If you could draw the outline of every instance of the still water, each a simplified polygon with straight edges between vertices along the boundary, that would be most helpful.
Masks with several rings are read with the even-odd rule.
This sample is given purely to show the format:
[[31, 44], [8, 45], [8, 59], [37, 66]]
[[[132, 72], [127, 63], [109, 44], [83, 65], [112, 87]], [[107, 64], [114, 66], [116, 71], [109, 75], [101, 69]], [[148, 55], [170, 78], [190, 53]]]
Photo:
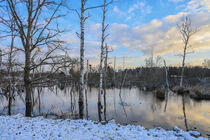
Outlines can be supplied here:
[[[196, 130], [202, 133], [203, 136], [207, 136], [207, 134], [210, 134], [210, 101], [198, 101], [191, 99], [187, 96], [185, 97], [171, 93], [169, 95], [167, 105], [165, 100], [157, 99], [155, 95], [151, 92], [142, 91], [137, 88], [125, 88], [120, 91], [119, 89], [106, 89], [106, 107], [103, 102], [103, 107], [101, 117], [102, 115], [102, 120], [109, 120], [113, 119], [117, 122], [123, 124], [128, 124], [141, 125], [147, 128], [162, 127], [166, 129], [172, 129], [174, 125], [186, 130]], [[50, 118], [56, 117], [63, 118], [78, 118], [78, 92], [72, 88], [66, 88], [62, 90], [57, 87], [51, 88], [38, 88], [34, 89], [33, 108], [33, 112], [34, 116], [40, 115], [44, 115]], [[87, 96], [87, 102], [85, 102], [84, 114], [84, 118], [92, 120], [98, 120], [98, 108], [97, 104], [98, 94], [98, 89], [92, 88], [88, 89]], [[24, 113], [25, 109], [24, 100], [24, 94], [16, 94], [12, 106], [12, 114], [20, 113]], [[8, 102], [6, 96], [0, 96], [0, 114], [7, 114], [7, 106]], [[104, 107], [107, 112], [104, 112]]]

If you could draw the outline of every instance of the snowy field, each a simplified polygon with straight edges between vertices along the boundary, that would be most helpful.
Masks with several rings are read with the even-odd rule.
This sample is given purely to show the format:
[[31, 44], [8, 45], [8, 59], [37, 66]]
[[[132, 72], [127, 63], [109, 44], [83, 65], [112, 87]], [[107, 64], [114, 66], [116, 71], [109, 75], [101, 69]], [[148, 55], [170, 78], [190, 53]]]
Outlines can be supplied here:
[[201, 135], [197, 132], [193, 131], [185, 132], [178, 128], [179, 127], [174, 127], [174, 130], [170, 131], [167, 131], [161, 128], [152, 129], [148, 130], [140, 126], [128, 125], [124, 126], [117, 124], [113, 121], [111, 121], [105, 125], [97, 122], [84, 120], [58, 120], [46, 119], [42, 117], [28, 118], [24, 117], [21, 113], [10, 117], [8, 116], [0, 116], [0, 140], [29, 140], [31, 139], [36, 140], [40, 140], [44, 139], [48, 140], [84, 140], [82, 139], [93, 140], [102, 139], [106, 140], [113, 139], [121, 140], [126, 139], [131, 139], [133, 140], [138, 139], [143, 140], [158, 139], [162, 140], [169, 139], [176, 140], [174, 139], [183, 140], [189, 140], [198, 139], [203, 140], [208, 138], [198, 137], [193, 137]]

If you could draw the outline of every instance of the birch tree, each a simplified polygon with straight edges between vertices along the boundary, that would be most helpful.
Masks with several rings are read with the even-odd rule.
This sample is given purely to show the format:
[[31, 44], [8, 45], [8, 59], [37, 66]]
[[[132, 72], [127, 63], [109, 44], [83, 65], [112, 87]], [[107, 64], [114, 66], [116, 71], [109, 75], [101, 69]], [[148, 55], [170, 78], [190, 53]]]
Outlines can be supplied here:
[[192, 27], [191, 20], [187, 15], [186, 18], [185, 16], [182, 20], [182, 23], [179, 25], [177, 25], [180, 33], [182, 37], [182, 40], [184, 45], [183, 49], [182, 62], [181, 74], [180, 85], [181, 88], [183, 85], [183, 81], [184, 73], [185, 63], [186, 55], [189, 53], [187, 52], [189, 47], [190, 47], [190, 40], [192, 36], [193, 35], [198, 31], [197, 29]]
[[102, 27], [101, 45], [100, 63], [99, 66], [99, 84], [98, 99], [98, 105], [99, 107], [97, 108], [101, 108], [101, 96], [103, 89], [102, 91], [103, 85], [103, 63], [105, 51], [104, 43], [106, 38], [107, 38], [109, 34], [105, 35], [105, 32], [107, 28], [109, 25], [110, 24], [105, 25], [106, 15], [107, 10], [106, 8], [110, 3], [111, 5], [112, 1], [108, 3], [107, 4], [106, 0], [104, 0], [103, 11]]

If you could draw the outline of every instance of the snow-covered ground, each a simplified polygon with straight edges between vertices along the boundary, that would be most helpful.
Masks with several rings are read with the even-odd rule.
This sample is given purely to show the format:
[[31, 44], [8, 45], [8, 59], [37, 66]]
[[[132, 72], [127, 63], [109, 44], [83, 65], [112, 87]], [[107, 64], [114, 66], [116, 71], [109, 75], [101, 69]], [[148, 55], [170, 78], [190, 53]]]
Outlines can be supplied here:
[[131, 125], [124, 126], [117, 124], [113, 121], [111, 121], [104, 125], [100, 123], [92, 121], [86, 120], [58, 120], [46, 119], [42, 117], [28, 118], [24, 117], [21, 113], [10, 117], [8, 116], [0, 116], [0, 140], [31, 140], [29, 139], [38, 140], [46, 139], [59, 140], [77, 140], [86, 139], [90, 140], [94, 139], [103, 139], [107, 140], [112, 139], [117, 139], [121, 140], [126, 139], [133, 139], [131, 140], [140, 139], [144, 140], [155, 139], [176, 139], [181, 140], [183, 139], [188, 140], [199, 139], [203, 140], [208, 138], [199, 137], [197, 138], [191, 135], [200, 135], [200, 133], [194, 131], [186, 132], [183, 131], [177, 127], [174, 127], [174, 130], [170, 131], [167, 131], [161, 128], [158, 128], [147, 130], [144, 127]]

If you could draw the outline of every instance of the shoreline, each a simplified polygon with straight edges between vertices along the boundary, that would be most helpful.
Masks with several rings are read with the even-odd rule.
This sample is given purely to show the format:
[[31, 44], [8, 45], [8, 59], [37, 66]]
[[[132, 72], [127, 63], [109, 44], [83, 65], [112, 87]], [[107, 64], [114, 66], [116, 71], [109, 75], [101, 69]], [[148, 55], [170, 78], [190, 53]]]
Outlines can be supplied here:
[[196, 139], [202, 140], [206, 140], [209, 138], [201, 137], [199, 132], [195, 131], [190, 131], [186, 132], [175, 126], [173, 130], [166, 130], [162, 128], [158, 127], [154, 129], [148, 129], [148, 130], [141, 126], [129, 125], [124, 126], [116, 123], [113, 120], [108, 122], [107, 124], [103, 124], [100, 122], [88, 120], [79, 120], [59, 119], [55, 120], [51, 119], [47, 119], [43, 117], [35, 117], [31, 118], [25, 117], [21, 114], [10, 116], [0, 116], [0, 122], [2, 127], [0, 129], [0, 139], [6, 140], [15, 139], [82, 139], [140, 139], [187, 139], [191, 140]]

